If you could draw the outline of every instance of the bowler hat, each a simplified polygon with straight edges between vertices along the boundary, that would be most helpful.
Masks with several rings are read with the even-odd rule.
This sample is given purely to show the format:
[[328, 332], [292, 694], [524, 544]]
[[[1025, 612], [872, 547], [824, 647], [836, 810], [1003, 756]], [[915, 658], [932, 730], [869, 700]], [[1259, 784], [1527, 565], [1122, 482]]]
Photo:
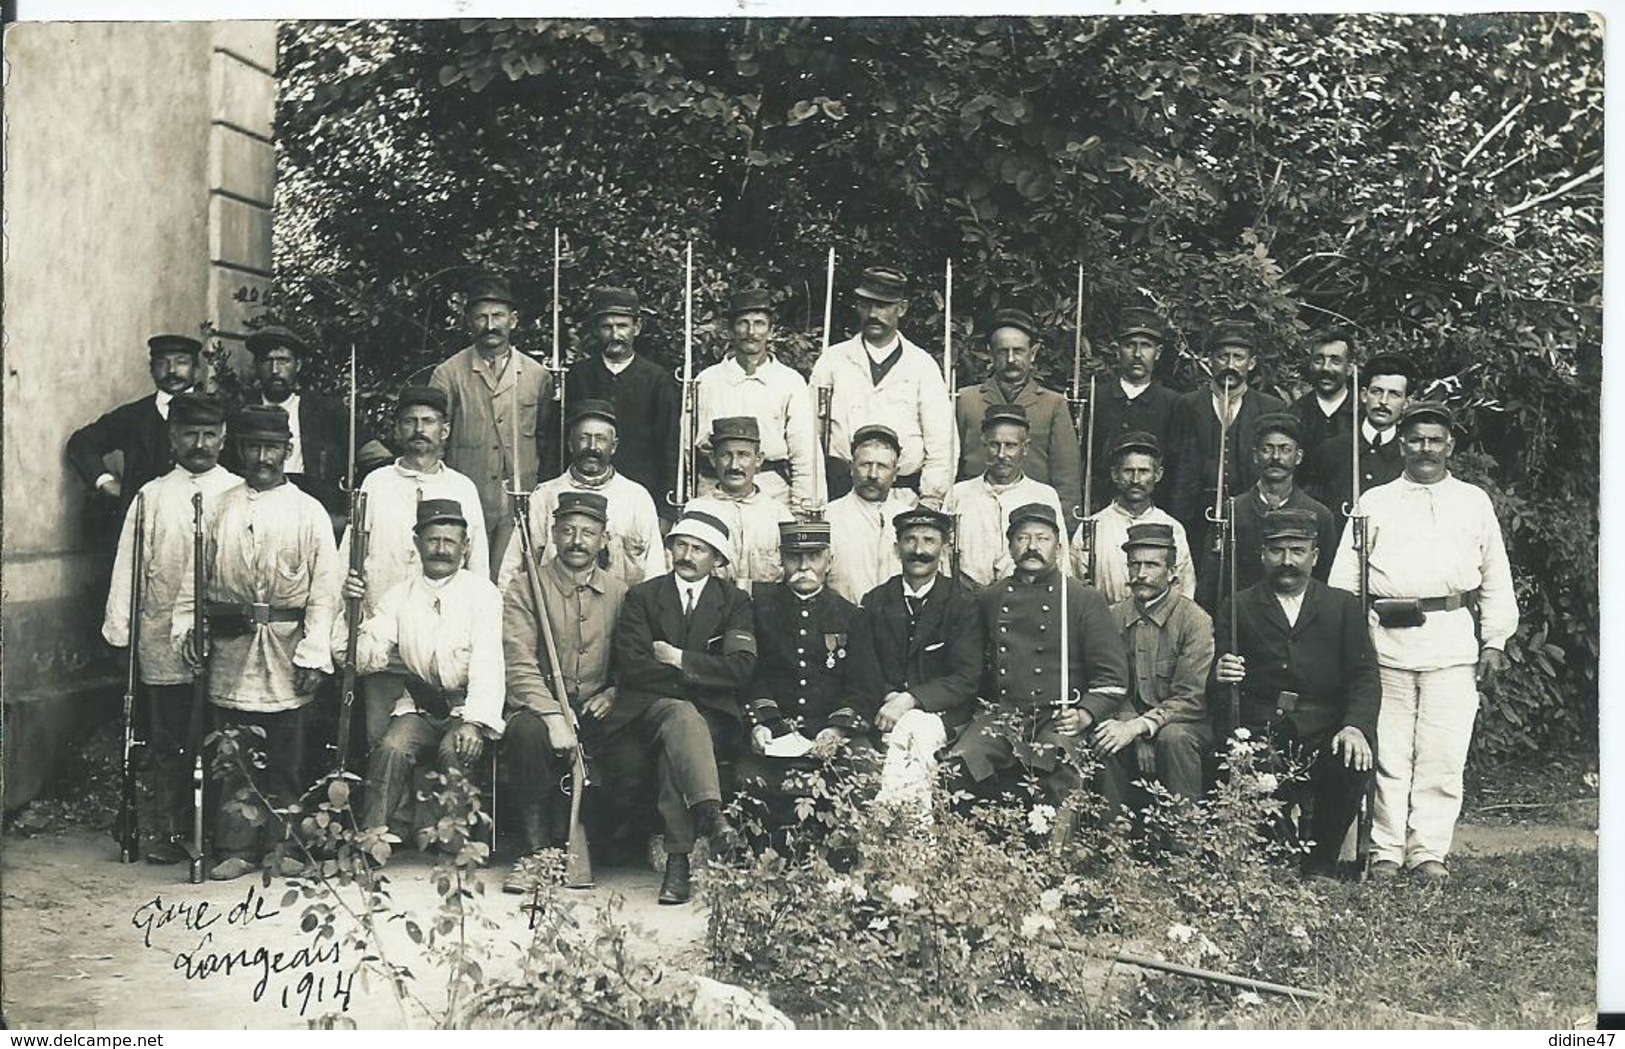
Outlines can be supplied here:
[[198, 355], [202, 350], [201, 341], [188, 336], [176, 334], [159, 334], [148, 338], [149, 357], [167, 353], [182, 352]]
[[433, 524], [457, 524], [467, 528], [467, 521], [460, 503], [453, 499], [438, 498], [423, 500], [417, 504], [415, 533]]
[[581, 514], [595, 518], [601, 523], [607, 523], [608, 513], [607, 498], [600, 492], [560, 491], [555, 512], [555, 519], [566, 514]]
[[887, 267], [871, 267], [864, 270], [855, 292], [858, 297], [882, 303], [896, 303], [906, 298], [907, 294], [908, 279], [904, 274], [895, 269]]
[[623, 315], [636, 318], [639, 314], [639, 300], [635, 291], [629, 289], [609, 286], [602, 286], [591, 289], [589, 296], [589, 316], [594, 317], [606, 314]]

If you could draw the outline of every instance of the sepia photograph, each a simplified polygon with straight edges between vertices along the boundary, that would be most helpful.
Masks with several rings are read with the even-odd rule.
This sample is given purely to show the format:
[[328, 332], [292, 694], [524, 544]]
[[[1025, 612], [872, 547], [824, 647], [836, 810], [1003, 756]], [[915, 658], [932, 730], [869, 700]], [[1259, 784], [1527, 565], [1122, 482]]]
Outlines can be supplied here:
[[0, 1019], [10, 1031], [127, 1031], [134, 1047], [186, 1030], [1605, 1030], [1621, 1017], [1599, 992], [1599, 864], [1603, 327], [1604, 20], [1597, 12], [1334, 13], [752, 14], [607, 13], [586, 17], [10, 22], [4, 29], [3, 493], [0, 601]]

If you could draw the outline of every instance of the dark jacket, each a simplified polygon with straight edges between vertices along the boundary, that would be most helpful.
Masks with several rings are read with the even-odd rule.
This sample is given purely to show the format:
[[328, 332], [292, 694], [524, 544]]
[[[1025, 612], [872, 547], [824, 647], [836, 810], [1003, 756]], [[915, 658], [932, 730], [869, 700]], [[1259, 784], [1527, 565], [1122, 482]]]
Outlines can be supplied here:
[[[1266, 583], [1250, 587], [1238, 593], [1235, 616], [1238, 653], [1246, 659], [1247, 677], [1242, 686], [1242, 724], [1258, 726], [1273, 720], [1280, 691], [1298, 693], [1296, 710], [1289, 715], [1299, 741], [1308, 748], [1318, 747], [1344, 726], [1357, 727], [1374, 748], [1381, 691], [1378, 668], [1365, 614], [1356, 596], [1311, 579], [1295, 627], [1290, 627], [1277, 599]], [[1216, 650], [1222, 654], [1229, 651], [1230, 611], [1226, 601], [1216, 618]], [[1229, 692], [1210, 675], [1210, 707], [1228, 720]]]
[[157, 410], [156, 392], [118, 407], [71, 434], [66, 446], [67, 456], [88, 487], [93, 487], [98, 477], [109, 470], [103, 458], [116, 451], [123, 453], [123, 464], [118, 514], [122, 519], [136, 492], [147, 482], [168, 472], [175, 465], [166, 422]]
[[567, 372], [564, 393], [569, 405], [590, 398], [613, 402], [618, 419], [618, 443], [614, 465], [618, 471], [648, 489], [662, 518], [673, 519], [678, 515], [666, 496], [674, 490], [678, 442], [678, 424], [681, 407], [678, 384], [672, 372], [641, 355], [635, 355], [629, 366], [617, 375], [609, 371], [597, 353], [574, 363]]
[[[1082, 471], [1079, 442], [1067, 400], [1063, 395], [1040, 385], [1036, 379], [1030, 379], [1022, 388], [1013, 402], [1025, 409], [1029, 423], [1029, 448], [1023, 467], [1025, 475], [1055, 488], [1070, 522], [1069, 534], [1079, 521], [1073, 509], [1081, 504]], [[981, 428], [988, 406], [1006, 403], [1005, 396], [995, 379], [989, 378], [977, 385], [965, 387], [958, 391], [955, 406], [961, 454], [957, 477], [962, 480], [982, 476], [989, 462], [981, 437]]]
[[1352, 424], [1353, 408], [1358, 396], [1351, 390], [1332, 417], [1328, 418], [1320, 409], [1314, 389], [1312, 387], [1292, 402], [1289, 411], [1300, 421], [1301, 431], [1299, 443], [1306, 457], [1324, 441], [1337, 435], [1342, 435], [1346, 442]]
[[[1213, 408], [1211, 387], [1205, 382], [1200, 387], [1180, 396], [1171, 421], [1170, 441], [1178, 450], [1173, 460], [1168, 490], [1171, 494], [1168, 509], [1185, 526], [1193, 550], [1201, 547], [1209, 532], [1204, 510], [1211, 507], [1217, 481], [1220, 426]], [[1286, 402], [1256, 389], [1247, 390], [1227, 436], [1225, 453], [1226, 495], [1239, 493], [1255, 484], [1257, 477], [1251, 453], [1257, 420], [1264, 414], [1286, 410]]]
[[[1350, 436], [1345, 432], [1340, 436], [1327, 439], [1307, 453], [1299, 474], [1306, 491], [1332, 511], [1338, 535], [1346, 518], [1342, 510], [1352, 494], [1351, 476], [1353, 471]], [[1361, 493], [1399, 478], [1404, 471], [1401, 444], [1397, 434], [1385, 444], [1374, 446], [1366, 442], [1362, 434], [1360, 441]]]
[[[1054, 569], [1027, 584], [1014, 575], [982, 591], [977, 597], [987, 635], [985, 697], [1004, 707], [1027, 712], [1049, 706], [1060, 698], [1061, 616], [1060, 573]], [[1131, 679], [1121, 632], [1100, 592], [1074, 578], [1067, 583], [1069, 685], [1096, 722], [1114, 716], [1127, 706]]]
[[757, 584], [752, 593], [758, 653], [755, 671], [743, 698], [748, 720], [754, 725], [767, 725], [779, 736], [795, 727], [810, 738], [825, 727], [837, 727], [853, 733], [865, 732], [876, 711], [871, 690], [863, 688], [850, 653], [853, 640], [865, 630], [863, 611], [827, 587], [804, 601], [783, 583]]
[[[736, 693], [750, 678], [758, 661], [753, 612], [750, 597], [726, 580], [711, 578], [702, 593], [693, 613], [686, 621], [674, 577], [669, 574], [634, 586], [626, 595], [617, 625], [614, 646], [619, 703], [626, 702], [646, 707], [659, 697], [681, 698], [739, 719], [741, 714]], [[684, 650], [681, 670], [656, 660], [652, 644], [659, 639]]]
[[[1235, 509], [1237, 590], [1248, 587], [1262, 580], [1262, 518], [1268, 512], [1255, 487], [1235, 498]], [[1313, 513], [1317, 521], [1319, 558], [1311, 576], [1323, 582], [1327, 579], [1337, 548], [1339, 534], [1331, 511], [1296, 486], [1281, 508], [1304, 510]], [[1216, 580], [1218, 575], [1216, 562], [1211, 573]]]
[[[299, 418], [298, 422], [304, 469], [302, 473], [287, 473], [288, 480], [302, 491], [316, 499], [331, 514], [347, 514], [347, 499], [341, 487], [348, 465], [348, 425], [346, 412], [340, 403], [308, 390], [299, 390]], [[220, 457], [221, 464], [239, 475], [243, 474], [241, 454], [235, 441], [230, 439], [229, 424], [227, 438]], [[369, 438], [358, 432], [358, 442], [363, 443]], [[248, 403], [259, 403], [254, 398]]]
[[942, 575], [930, 590], [910, 640], [901, 574], [866, 593], [861, 604], [867, 628], [856, 635], [850, 652], [859, 683], [868, 689], [867, 704], [877, 710], [887, 692], [906, 691], [913, 695], [922, 710], [938, 714], [950, 729], [970, 720], [982, 671], [984, 633], [975, 597], [961, 584]]
[[[1105, 376], [1097, 381], [1096, 394], [1099, 403], [1094, 416], [1094, 446], [1092, 508], [1097, 510], [1109, 503], [1114, 493], [1110, 472], [1110, 451], [1114, 443], [1127, 433], [1139, 431], [1149, 432], [1157, 437], [1162, 449], [1165, 478], [1172, 478], [1180, 450], [1173, 442], [1172, 423], [1176, 405], [1180, 398], [1178, 393], [1154, 379], [1138, 397], [1130, 401], [1116, 377]], [[1086, 435], [1080, 435], [1080, 444], [1087, 444]], [[1172, 490], [1164, 481], [1164, 490]]]

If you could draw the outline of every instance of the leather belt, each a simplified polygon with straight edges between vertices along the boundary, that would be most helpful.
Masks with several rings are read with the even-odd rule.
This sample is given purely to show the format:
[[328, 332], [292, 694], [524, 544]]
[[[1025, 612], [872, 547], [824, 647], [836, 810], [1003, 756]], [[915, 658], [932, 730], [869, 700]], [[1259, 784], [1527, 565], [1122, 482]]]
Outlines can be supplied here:
[[449, 716], [452, 706], [462, 704], [466, 699], [467, 689], [450, 689], [440, 688], [414, 675], [408, 675], [405, 684], [406, 691], [412, 698], [421, 713], [433, 718], [445, 718]]
[[212, 620], [223, 621], [239, 620], [245, 628], [249, 625], [260, 626], [278, 622], [303, 623], [306, 610], [302, 607], [279, 607], [260, 602], [248, 603], [229, 603], [207, 602], [207, 616]]
[[[1424, 612], [1436, 612], [1453, 611], [1463, 608], [1476, 609], [1479, 591], [1475, 591], [1453, 593], [1445, 596], [1427, 597], [1415, 599], [1417, 608]], [[1412, 600], [1403, 598], [1397, 599], [1373, 596], [1368, 599], [1368, 604], [1377, 600]]]

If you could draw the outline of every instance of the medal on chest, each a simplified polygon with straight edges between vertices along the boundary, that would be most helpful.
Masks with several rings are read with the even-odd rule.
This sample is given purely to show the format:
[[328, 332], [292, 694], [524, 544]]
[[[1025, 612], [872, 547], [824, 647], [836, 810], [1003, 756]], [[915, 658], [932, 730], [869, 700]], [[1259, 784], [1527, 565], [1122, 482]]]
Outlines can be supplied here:
[[847, 633], [824, 633], [824, 640], [827, 652], [826, 669], [834, 670], [838, 660], [843, 660], [846, 656], [846, 649]]

